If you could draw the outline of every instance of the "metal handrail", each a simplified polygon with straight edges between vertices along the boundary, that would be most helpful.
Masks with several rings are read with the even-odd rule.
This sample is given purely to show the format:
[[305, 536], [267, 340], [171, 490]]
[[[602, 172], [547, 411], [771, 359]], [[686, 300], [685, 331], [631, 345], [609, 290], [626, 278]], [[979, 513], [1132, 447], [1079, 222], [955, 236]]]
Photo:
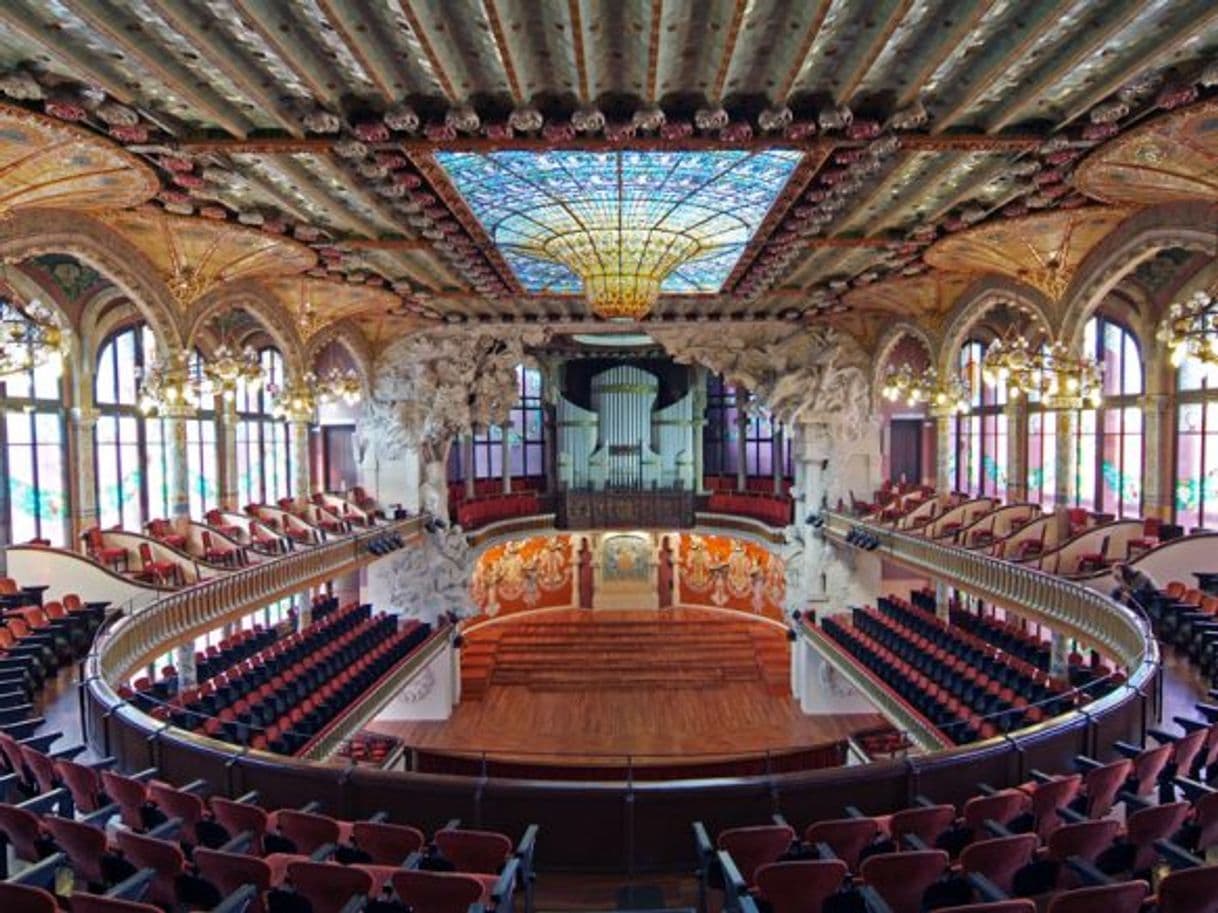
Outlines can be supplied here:
[[117, 618], [102, 628], [86, 661], [86, 674], [103, 680], [112, 687], [124, 680], [133, 670], [177, 643], [184, 642], [287, 595], [300, 592], [306, 587], [377, 559], [366, 547], [368, 542], [397, 533], [410, 541], [417, 538], [423, 520], [417, 517], [380, 526], [352, 536], [346, 536], [174, 591], [133, 614]]

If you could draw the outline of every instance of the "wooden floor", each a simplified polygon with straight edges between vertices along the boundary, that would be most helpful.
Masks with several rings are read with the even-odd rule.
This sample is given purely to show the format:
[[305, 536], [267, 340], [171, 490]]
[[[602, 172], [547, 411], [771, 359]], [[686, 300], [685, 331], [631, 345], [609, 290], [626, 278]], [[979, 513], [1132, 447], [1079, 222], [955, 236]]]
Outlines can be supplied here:
[[462, 650], [464, 698], [449, 721], [437, 722], [376, 722], [369, 728], [395, 735], [413, 747], [454, 752], [488, 752], [500, 757], [575, 764], [610, 755], [663, 764], [665, 757], [703, 755], [725, 757], [818, 745], [834, 741], [857, 729], [883, 722], [878, 714], [805, 717], [788, 694], [789, 649], [784, 630], [743, 616], [695, 609], [661, 611], [602, 611], [576, 610], [534, 614], [477, 629], [467, 635]]

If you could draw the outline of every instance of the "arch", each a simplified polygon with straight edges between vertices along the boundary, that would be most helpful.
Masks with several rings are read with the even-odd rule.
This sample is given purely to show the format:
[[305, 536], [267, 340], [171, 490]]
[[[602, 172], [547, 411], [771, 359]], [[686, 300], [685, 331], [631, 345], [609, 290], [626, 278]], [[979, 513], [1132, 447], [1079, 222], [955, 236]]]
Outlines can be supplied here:
[[324, 351], [331, 343], [336, 343], [343, 347], [350, 356], [366, 390], [371, 390], [374, 355], [366, 338], [356, 323], [349, 319], [343, 319], [326, 325], [306, 341], [305, 348], [305, 367], [311, 369], [320, 353]]
[[106, 226], [105, 222], [77, 212], [31, 210], [16, 212], [0, 221], [0, 259], [4, 262], [20, 262], [42, 254], [63, 253], [72, 255], [95, 269], [125, 293], [160, 340], [167, 345], [178, 345], [182, 340], [179, 309], [169, 289], [150, 260], [138, 249]]
[[253, 280], [241, 279], [215, 286], [193, 304], [184, 343], [188, 347], [195, 345], [209, 320], [223, 310], [240, 307], [254, 315], [273, 341], [284, 358], [288, 378], [301, 379], [308, 370], [308, 362], [305, 356], [305, 347], [292, 317], [270, 292]]
[[880, 337], [875, 347], [870, 383], [874, 410], [882, 408], [882, 392], [885, 382], [885, 375], [889, 359], [899, 344], [906, 338], [911, 338], [920, 343], [926, 351], [928, 364], [932, 365], [936, 363], [935, 354], [937, 350], [937, 343], [925, 328], [910, 321], [900, 321], [889, 326]]
[[944, 320], [939, 348], [933, 360], [944, 377], [954, 373], [959, 350], [973, 326], [993, 307], [1000, 304], [1008, 304], [1028, 314], [1050, 338], [1054, 338], [1054, 324], [1050, 317], [1050, 302], [1040, 291], [1029, 285], [1004, 277], [988, 275], [978, 279], [965, 290]]
[[1183, 202], [1166, 204], [1139, 211], [1122, 222], [1083, 259], [1063, 297], [1066, 304], [1063, 311], [1060, 337], [1075, 351], [1079, 347], [1086, 322], [1117, 283], [1142, 263], [1164, 249], [1176, 247], [1218, 256], [1218, 205], [1200, 202]]

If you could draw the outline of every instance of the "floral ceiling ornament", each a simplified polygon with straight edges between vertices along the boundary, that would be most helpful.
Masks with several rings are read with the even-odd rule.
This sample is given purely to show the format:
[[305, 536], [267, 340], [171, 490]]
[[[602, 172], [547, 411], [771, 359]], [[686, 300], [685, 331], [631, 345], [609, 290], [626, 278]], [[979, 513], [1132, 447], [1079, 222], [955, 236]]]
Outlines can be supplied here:
[[0, 93], [10, 98], [21, 101], [32, 101], [41, 100], [44, 96], [44, 90], [37, 80], [29, 73], [23, 70], [16, 70], [0, 76]]
[[527, 106], [513, 110], [509, 116], [508, 124], [512, 130], [521, 133], [534, 133], [541, 130], [545, 123], [544, 118], [540, 111], [534, 107]]
[[758, 115], [758, 124], [761, 130], [768, 133], [782, 131], [786, 129], [793, 121], [793, 113], [790, 108], [784, 105], [776, 108], [767, 108]]
[[404, 105], [396, 105], [388, 110], [383, 117], [387, 126], [392, 130], [400, 132], [414, 133], [418, 131], [421, 123], [418, 114], [411, 107]]
[[694, 123], [697, 129], [706, 132], [721, 130], [730, 122], [729, 113], [721, 106], [701, 108], [695, 112]]
[[445, 125], [460, 133], [472, 134], [477, 132], [481, 126], [481, 121], [475, 109], [469, 105], [462, 105], [450, 109], [445, 116]]
[[571, 124], [578, 133], [593, 134], [604, 130], [606, 119], [603, 113], [598, 108], [582, 108], [575, 111], [571, 117]]

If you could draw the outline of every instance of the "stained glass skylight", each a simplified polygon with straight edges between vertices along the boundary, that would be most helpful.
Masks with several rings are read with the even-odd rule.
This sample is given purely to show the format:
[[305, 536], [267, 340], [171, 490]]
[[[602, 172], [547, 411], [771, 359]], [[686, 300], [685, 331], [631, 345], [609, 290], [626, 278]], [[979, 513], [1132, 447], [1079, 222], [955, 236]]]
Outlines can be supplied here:
[[485, 153], [438, 152], [434, 155], [527, 292], [569, 294], [585, 291], [592, 299], [596, 282], [653, 281], [663, 293], [718, 293], [803, 155], [794, 150], [639, 151], [589, 152], [563, 150], [544, 152], [506, 151]]

